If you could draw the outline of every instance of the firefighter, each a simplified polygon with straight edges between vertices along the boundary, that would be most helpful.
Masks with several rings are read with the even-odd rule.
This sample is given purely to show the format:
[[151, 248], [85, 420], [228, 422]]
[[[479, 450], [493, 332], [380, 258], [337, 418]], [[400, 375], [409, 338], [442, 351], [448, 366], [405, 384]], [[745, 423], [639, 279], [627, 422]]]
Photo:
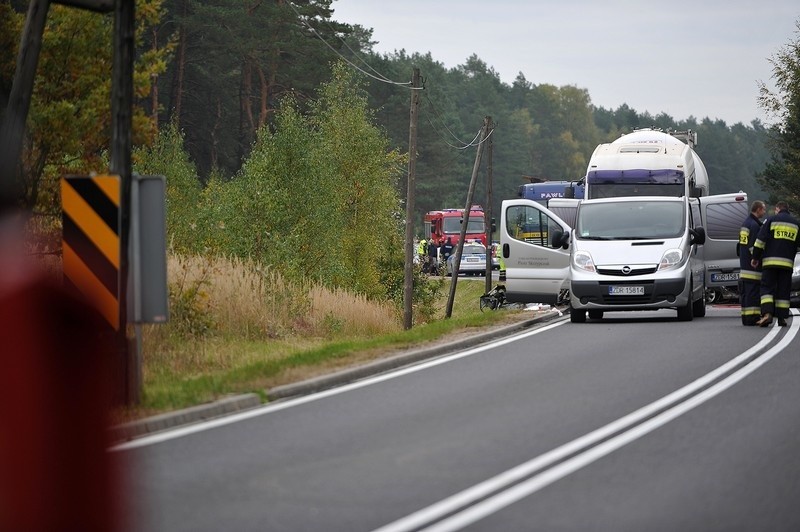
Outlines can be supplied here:
[[761, 265], [762, 271], [760, 290], [761, 318], [756, 324], [764, 328], [771, 324], [773, 316], [777, 317], [779, 326], [786, 326], [786, 320], [789, 316], [791, 283], [794, 260], [798, 247], [798, 232], [800, 224], [790, 213], [788, 203], [780, 200], [775, 207], [775, 213], [761, 227], [753, 248], [751, 264], [754, 268]]
[[741, 315], [742, 324], [746, 326], [756, 325], [760, 315], [760, 287], [762, 275], [760, 264], [755, 267], [751, 265], [752, 255], [752, 250], [762, 224], [761, 219], [767, 211], [764, 201], [757, 200], [752, 202], [749, 214], [742, 224], [739, 235], [739, 242], [737, 246], [737, 253], [740, 259], [740, 293]]

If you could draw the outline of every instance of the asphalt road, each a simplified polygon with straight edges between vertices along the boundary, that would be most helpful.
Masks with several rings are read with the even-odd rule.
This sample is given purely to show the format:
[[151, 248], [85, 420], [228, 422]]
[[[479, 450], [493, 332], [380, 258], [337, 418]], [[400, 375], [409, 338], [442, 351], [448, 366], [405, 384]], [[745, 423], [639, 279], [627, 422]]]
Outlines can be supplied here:
[[137, 440], [115, 450], [130, 470], [129, 502], [133, 530], [460, 530], [800, 530], [800, 459], [800, 363], [799, 316], [786, 328], [742, 328], [736, 308], [710, 307], [705, 318], [679, 323], [672, 312], [609, 314], [607, 319], [576, 325], [560, 319], [507, 339], [315, 395], [279, 402], [218, 421], [181, 429], [156, 440]]

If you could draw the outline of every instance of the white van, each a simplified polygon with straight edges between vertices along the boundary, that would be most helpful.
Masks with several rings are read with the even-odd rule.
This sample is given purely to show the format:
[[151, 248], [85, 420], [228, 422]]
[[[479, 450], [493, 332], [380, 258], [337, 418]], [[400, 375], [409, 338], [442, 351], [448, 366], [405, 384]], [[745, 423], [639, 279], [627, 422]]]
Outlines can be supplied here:
[[678, 318], [685, 321], [705, 315], [705, 275], [703, 255], [698, 249], [705, 243], [705, 231], [694, 218], [687, 198], [658, 197], [623, 197], [584, 201], [579, 207], [575, 230], [570, 243], [562, 237], [561, 241], [571, 247], [570, 262], [570, 288], [571, 322], [585, 322], [587, 310], [591, 318], [601, 319], [604, 311], [673, 308], [677, 310]]
[[681, 321], [705, 315], [705, 271], [702, 248], [706, 236], [699, 217], [689, 205], [699, 200], [684, 197], [639, 196], [585, 200], [579, 204], [574, 231], [552, 211], [529, 200], [504, 200], [501, 216], [501, 244], [506, 266], [506, 299], [510, 301], [556, 303], [560, 293], [569, 290], [572, 322], [585, 322], [587, 310], [591, 319], [601, 319], [604, 311], [675, 308]]

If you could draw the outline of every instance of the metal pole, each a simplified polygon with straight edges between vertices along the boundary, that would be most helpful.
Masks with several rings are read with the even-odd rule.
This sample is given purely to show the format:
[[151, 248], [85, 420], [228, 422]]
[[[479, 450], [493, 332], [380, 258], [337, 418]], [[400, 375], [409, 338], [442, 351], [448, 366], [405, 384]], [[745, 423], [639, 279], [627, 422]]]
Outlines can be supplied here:
[[112, 103], [111, 172], [120, 176], [121, 182], [120, 217], [120, 280], [118, 348], [119, 357], [117, 361], [119, 370], [122, 401], [127, 404], [135, 404], [139, 402], [141, 384], [138, 380], [139, 370], [138, 350], [134, 336], [129, 342], [128, 331], [128, 301], [132, 291], [128, 285], [130, 267], [129, 255], [131, 207], [132, 172], [131, 161], [134, 53], [135, 11], [135, 0], [116, 0], [114, 28], [114, 58], [112, 70]]
[[[416, 167], [417, 135], [420, 77], [420, 69], [415, 67], [412, 73], [409, 138], [409, 153], [406, 204], [405, 239], [404, 295], [404, 329], [411, 329], [413, 324], [413, 277], [414, 215], [415, 179]], [[420, 256], [420, 260], [425, 259]]]

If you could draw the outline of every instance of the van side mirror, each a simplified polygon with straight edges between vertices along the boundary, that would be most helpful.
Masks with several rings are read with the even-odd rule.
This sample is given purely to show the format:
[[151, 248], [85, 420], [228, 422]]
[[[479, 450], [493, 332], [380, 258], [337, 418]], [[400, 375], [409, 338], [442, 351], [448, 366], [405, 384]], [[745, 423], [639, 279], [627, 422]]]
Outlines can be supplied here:
[[703, 227], [697, 227], [693, 229], [690, 229], [690, 243], [697, 245], [703, 245], [706, 239], [706, 235], [705, 231]]

